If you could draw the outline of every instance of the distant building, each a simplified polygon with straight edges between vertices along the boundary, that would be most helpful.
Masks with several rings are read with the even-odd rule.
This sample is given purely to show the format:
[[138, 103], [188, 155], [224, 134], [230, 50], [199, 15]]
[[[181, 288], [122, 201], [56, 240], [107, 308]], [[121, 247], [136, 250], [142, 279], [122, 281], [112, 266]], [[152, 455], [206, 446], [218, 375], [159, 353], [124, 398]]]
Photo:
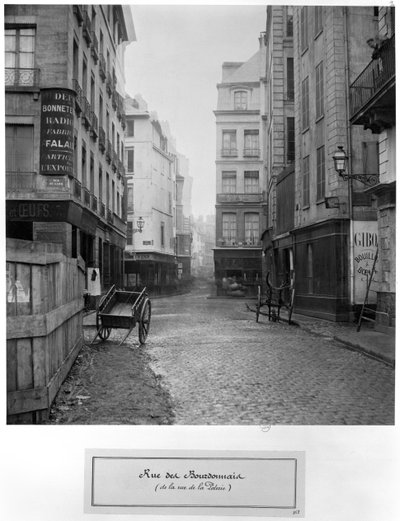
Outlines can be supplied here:
[[192, 232], [191, 213], [191, 199], [192, 179], [189, 173], [189, 163], [187, 158], [181, 154], [177, 154], [175, 162], [176, 170], [176, 251], [178, 266], [178, 280], [182, 282], [189, 281], [191, 277], [192, 243], [193, 236]]
[[264, 89], [263, 108], [265, 131], [265, 163], [268, 209], [268, 226], [263, 235], [266, 265], [266, 271], [271, 273], [271, 281], [279, 286], [282, 282], [287, 283], [293, 275], [294, 268], [293, 243], [295, 183], [295, 128], [294, 105], [295, 90], [294, 82], [293, 31], [293, 6], [267, 6], [267, 20], [266, 31], [263, 43], [266, 47], [265, 61], [262, 65], [264, 73], [262, 85]]
[[225, 294], [224, 279], [234, 278], [242, 284], [244, 294], [253, 294], [262, 276], [262, 251], [260, 237], [266, 223], [264, 194], [266, 189], [265, 182], [263, 157], [264, 139], [260, 117], [260, 78], [262, 45], [260, 50], [246, 62], [225, 62], [222, 67], [222, 81], [217, 85], [218, 91], [217, 111], [215, 111], [217, 136], [216, 167], [216, 243], [214, 251], [215, 273], [218, 294]]
[[87, 266], [98, 268], [103, 287], [122, 283], [123, 260], [126, 226], [123, 211], [124, 179], [125, 171], [123, 162], [125, 116], [123, 107], [124, 91], [124, 52], [127, 44], [136, 39], [129, 6], [113, 5], [61, 5], [11, 4], [5, 6], [5, 90], [6, 150], [6, 229], [7, 237], [29, 240], [61, 243], [67, 256], [83, 258]]
[[[373, 52], [370, 48], [371, 58], [364, 69], [364, 62], [353, 69], [357, 78], [351, 78], [350, 93], [350, 121], [353, 126], [362, 125], [364, 129], [369, 129], [378, 138], [379, 154], [379, 183], [365, 191], [376, 199], [378, 226], [378, 255], [377, 284], [373, 285], [377, 293], [376, 329], [385, 329], [395, 327], [396, 265], [395, 259], [396, 231], [396, 125], [395, 117], [396, 113], [395, 93], [396, 89], [395, 54], [395, 24], [394, 7], [368, 8], [369, 27], [372, 29], [368, 36], [379, 47]], [[371, 167], [366, 163], [365, 168]]]
[[193, 236], [192, 261], [192, 272], [194, 276], [201, 277], [213, 278], [214, 274], [214, 259], [213, 250], [215, 246], [215, 215], [208, 215], [204, 217], [193, 218], [192, 224]]
[[186, 180], [190, 183], [187, 160], [177, 152], [175, 143], [167, 123], [159, 120], [155, 112], [150, 112], [145, 101], [140, 95], [133, 99], [128, 96], [125, 103], [127, 124], [126, 139], [127, 183], [127, 244], [125, 254], [125, 286], [130, 287], [146, 287], [153, 293], [166, 293], [178, 289], [181, 278], [190, 278], [190, 257], [191, 253], [190, 228], [186, 224], [184, 212], [185, 203], [190, 204], [185, 198], [183, 187]]

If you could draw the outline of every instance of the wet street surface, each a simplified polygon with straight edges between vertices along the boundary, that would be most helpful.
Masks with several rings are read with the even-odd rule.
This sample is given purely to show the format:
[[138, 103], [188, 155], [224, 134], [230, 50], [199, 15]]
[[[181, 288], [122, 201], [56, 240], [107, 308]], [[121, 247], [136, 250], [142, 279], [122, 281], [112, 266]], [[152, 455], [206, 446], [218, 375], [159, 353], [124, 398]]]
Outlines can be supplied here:
[[[204, 285], [185, 295], [152, 300], [151, 330], [145, 346], [139, 346], [136, 328], [124, 344], [118, 347], [118, 340], [123, 338], [125, 330], [113, 330], [108, 341], [84, 348], [59, 394], [49, 423], [118, 424], [195, 424], [268, 425], [281, 424], [314, 425], [364, 425], [394, 424], [394, 369], [361, 354], [347, 349], [333, 340], [309, 333], [296, 326], [272, 322], [263, 316], [257, 324], [253, 313], [248, 310], [244, 299], [208, 299], [209, 289]], [[86, 338], [93, 338], [96, 329], [87, 327]]]

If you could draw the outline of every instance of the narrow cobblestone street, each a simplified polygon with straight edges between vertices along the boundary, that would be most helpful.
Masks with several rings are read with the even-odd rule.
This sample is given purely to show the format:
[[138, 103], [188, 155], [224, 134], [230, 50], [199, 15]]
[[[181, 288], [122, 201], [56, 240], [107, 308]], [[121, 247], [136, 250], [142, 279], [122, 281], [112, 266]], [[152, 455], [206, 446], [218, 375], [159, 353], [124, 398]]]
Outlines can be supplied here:
[[[345, 348], [331, 338], [311, 334], [298, 327], [282, 323], [269, 322], [265, 316], [256, 324], [255, 315], [247, 309], [245, 299], [208, 299], [209, 287], [196, 287], [190, 294], [153, 300], [151, 331], [145, 346], [139, 347], [136, 330], [121, 347], [118, 343], [125, 330], [114, 330], [109, 340], [84, 349], [60, 392], [49, 423], [132, 424], [242, 424], [352, 425], [394, 424], [394, 370], [382, 363]], [[93, 338], [94, 327], [86, 329], [86, 339]]]

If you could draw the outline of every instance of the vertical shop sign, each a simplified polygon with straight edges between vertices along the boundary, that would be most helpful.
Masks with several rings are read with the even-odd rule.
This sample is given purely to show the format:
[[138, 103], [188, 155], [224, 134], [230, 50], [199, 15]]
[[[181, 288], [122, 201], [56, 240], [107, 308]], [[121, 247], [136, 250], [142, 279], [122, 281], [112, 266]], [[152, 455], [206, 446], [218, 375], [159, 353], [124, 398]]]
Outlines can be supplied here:
[[43, 89], [41, 92], [41, 122], [40, 145], [40, 173], [44, 175], [73, 175], [73, 132], [74, 104], [75, 94], [72, 90], [53, 88], [51, 89]]
[[372, 274], [372, 270], [378, 246], [377, 221], [354, 221], [354, 256], [353, 260], [354, 264], [355, 288], [355, 304], [362, 304], [364, 301], [370, 276], [372, 279], [368, 300], [370, 304], [376, 303], [378, 275], [379, 255]]

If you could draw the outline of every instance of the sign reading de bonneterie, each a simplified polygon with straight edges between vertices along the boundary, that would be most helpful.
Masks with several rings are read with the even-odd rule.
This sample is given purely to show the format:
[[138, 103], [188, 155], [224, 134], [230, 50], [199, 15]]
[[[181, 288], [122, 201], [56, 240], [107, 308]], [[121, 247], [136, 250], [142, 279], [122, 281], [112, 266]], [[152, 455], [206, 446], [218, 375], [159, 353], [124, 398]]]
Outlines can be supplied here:
[[173, 514], [232, 515], [251, 515], [271, 517], [304, 517], [304, 453], [283, 451], [257, 452], [225, 451], [153, 451], [108, 450], [86, 450], [85, 513], [142, 514]]
[[41, 122], [40, 165], [40, 173], [43, 175], [73, 175], [73, 127], [75, 94], [72, 90], [66, 89], [53, 88], [41, 90]]

